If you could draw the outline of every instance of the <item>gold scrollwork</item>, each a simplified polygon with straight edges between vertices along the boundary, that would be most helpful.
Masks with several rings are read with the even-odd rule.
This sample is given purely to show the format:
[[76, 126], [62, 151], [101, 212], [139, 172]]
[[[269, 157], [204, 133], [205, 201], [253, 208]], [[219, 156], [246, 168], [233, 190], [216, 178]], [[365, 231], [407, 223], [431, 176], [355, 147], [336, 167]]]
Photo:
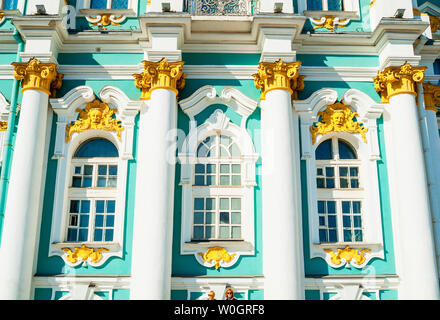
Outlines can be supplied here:
[[94, 263], [98, 263], [102, 258], [103, 257], [101, 252], [103, 251], [107, 252], [110, 250], [103, 248], [96, 249], [86, 247], [84, 244], [80, 246], [82, 247], [77, 247], [73, 249], [73, 251], [69, 248], [62, 248], [62, 252], [63, 251], [67, 253], [66, 259], [72, 263], [77, 263], [80, 258], [82, 262], [86, 262], [90, 257], [91, 262]]
[[365, 133], [369, 130], [364, 127], [362, 123], [353, 121], [355, 117], [359, 116], [357, 112], [352, 112], [349, 107], [337, 101], [335, 104], [328, 106], [326, 110], [318, 113], [318, 116], [321, 116], [321, 122], [318, 122], [317, 124], [310, 127], [310, 131], [312, 135], [312, 143], [315, 144], [317, 135], [324, 135], [333, 132], [338, 132], [359, 133], [362, 137], [363, 141], [366, 142], [366, 138]]
[[432, 34], [433, 33], [437, 32], [440, 28], [440, 17], [436, 16], [429, 15], [429, 19], [431, 30]]
[[0, 121], [0, 131], [7, 131], [8, 122], [6, 121]]
[[209, 248], [206, 252], [207, 253], [198, 253], [198, 255], [203, 258], [202, 259], [208, 263], [215, 261], [215, 268], [218, 269], [220, 268], [220, 262], [222, 261], [226, 263], [228, 263], [232, 261], [236, 255], [237, 254], [229, 254], [226, 250], [225, 248], [220, 247], [216, 246], [216, 247]]
[[112, 118], [115, 112], [119, 111], [116, 109], [110, 109], [107, 104], [98, 100], [95, 100], [89, 103], [88, 103], [84, 110], [78, 109], [75, 111], [79, 113], [79, 119], [72, 124], [66, 125], [66, 143], [70, 142], [71, 135], [75, 132], [80, 133], [88, 130], [95, 129], [109, 131], [117, 131], [117, 136], [121, 141], [121, 131], [125, 129], [121, 125], [120, 121]]
[[110, 25], [119, 26], [121, 26], [121, 22], [125, 21], [125, 16], [121, 15], [122, 16], [116, 16], [110, 13], [104, 13], [100, 15], [98, 15], [95, 17], [86, 17], [87, 21], [91, 23], [91, 26], [95, 26], [102, 27], [102, 31], [107, 29], [106, 27]]
[[388, 103], [391, 97], [398, 94], [408, 94], [417, 95], [415, 87], [415, 83], [423, 83], [425, 76], [424, 72], [426, 68], [425, 66], [412, 67], [407, 61], [401, 67], [388, 67], [382, 72], [378, 72], [377, 76], [373, 78], [376, 91], [381, 94], [382, 103]]
[[358, 250], [350, 248], [348, 245], [343, 249], [337, 249], [337, 253], [333, 252], [333, 250], [329, 249], [324, 249], [325, 252], [329, 253], [331, 257], [330, 259], [331, 263], [338, 266], [342, 264], [343, 260], [347, 263], [351, 264], [352, 260], [357, 266], [361, 265], [365, 262], [366, 258], [365, 258], [364, 254], [372, 251], [368, 249], [365, 249], [359, 252]]
[[255, 87], [261, 90], [261, 100], [265, 100], [265, 96], [267, 92], [277, 89], [286, 90], [290, 92], [293, 99], [297, 99], [297, 91], [300, 91], [304, 89], [304, 80], [305, 76], [300, 76], [299, 73], [301, 62], [297, 62], [285, 63], [280, 59], [274, 63], [268, 62], [260, 62], [258, 70], [256, 74], [253, 74]]
[[316, 25], [312, 28], [315, 29], [324, 28], [328, 30], [333, 31], [338, 28], [346, 28], [346, 25], [351, 21], [348, 19], [341, 19], [332, 15], [326, 15], [320, 19], [311, 18], [312, 23]]
[[143, 73], [139, 74], [133, 74], [135, 81], [135, 86], [142, 90], [141, 100], [149, 100], [151, 97], [151, 92], [156, 89], [168, 89], [174, 91], [178, 96], [178, 90], [184, 89], [186, 76], [183, 72], [183, 61], [169, 63], [166, 58], [163, 58], [158, 62], [143, 61], [144, 69]]
[[21, 86], [23, 92], [27, 90], [38, 90], [46, 93], [52, 97], [54, 97], [57, 89], [61, 88], [63, 75], [57, 72], [57, 65], [53, 63], [43, 63], [34, 57], [26, 63], [19, 63], [15, 62], [11, 64], [14, 68], [14, 76], [16, 80], [22, 80]]
[[440, 86], [437, 86], [432, 84], [428, 82], [423, 84], [424, 101], [426, 110], [431, 110], [435, 112], [437, 112], [437, 107], [440, 107]]

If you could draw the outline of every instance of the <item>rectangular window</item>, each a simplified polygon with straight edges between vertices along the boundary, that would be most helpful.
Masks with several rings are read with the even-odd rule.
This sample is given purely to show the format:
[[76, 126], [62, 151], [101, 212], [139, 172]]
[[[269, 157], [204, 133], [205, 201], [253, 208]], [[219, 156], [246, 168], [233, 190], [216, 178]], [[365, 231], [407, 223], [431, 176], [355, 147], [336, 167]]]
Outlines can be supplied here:
[[317, 188], [320, 189], [332, 189], [336, 188], [347, 189], [356, 189], [360, 188], [359, 181], [359, 167], [355, 166], [338, 166], [335, 165], [331, 166], [317, 166], [316, 178]]
[[329, 11], [327, 10], [336, 11], [342, 11], [343, 9], [343, 0], [307, 0], [307, 10], [324, 11]]
[[338, 229], [337, 218], [336, 201], [318, 201], [318, 206], [319, 228], [319, 234], [320, 242], [338, 242]]
[[67, 232], [67, 242], [74, 242], [99, 241], [104, 241], [108, 242], [113, 241], [115, 224], [115, 200], [91, 199], [93, 200], [77, 199], [70, 200], [69, 217]]
[[117, 174], [118, 172], [116, 164], [109, 165], [107, 164], [101, 164], [87, 164], [75, 165], [73, 174], [72, 178], [72, 182], [71, 186], [74, 188], [116, 188], [117, 184]]
[[198, 197], [194, 198], [193, 232], [192, 240], [210, 240], [215, 239], [219, 240], [242, 239], [242, 207], [241, 198], [235, 197], [228, 197], [220, 196], [218, 197]]
[[342, 210], [343, 228], [343, 232], [344, 242], [359, 242], [363, 241], [362, 229], [361, 208], [361, 201], [342, 201]]
[[128, 7], [128, 0], [91, 0], [90, 3], [90, 8], [93, 9], [127, 9]]
[[18, 0], [0, 0], [0, 9], [7, 10], [13, 10], [17, 9]]
[[209, 163], [207, 164], [199, 163], [194, 165], [194, 186], [241, 186], [241, 164], [221, 163]]

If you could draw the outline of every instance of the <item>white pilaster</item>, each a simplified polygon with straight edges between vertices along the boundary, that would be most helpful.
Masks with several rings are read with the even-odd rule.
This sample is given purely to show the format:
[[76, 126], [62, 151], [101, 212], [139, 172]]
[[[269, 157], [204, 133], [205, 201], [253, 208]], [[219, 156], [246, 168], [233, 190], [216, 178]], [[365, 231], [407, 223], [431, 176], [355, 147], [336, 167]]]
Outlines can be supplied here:
[[151, 97], [141, 111], [139, 123], [135, 209], [133, 228], [132, 273], [131, 299], [137, 300], [142, 299], [170, 299], [173, 218], [175, 159], [174, 141], [170, 138], [170, 132], [177, 126], [177, 105], [175, 92], [168, 89], [157, 89], [151, 92]]
[[43, 177], [44, 152], [45, 148], [48, 97], [47, 93], [36, 90], [27, 90], [23, 92], [23, 96], [11, 170], [11, 176], [6, 207], [3, 234], [0, 250], [2, 258], [0, 263], [0, 281], [2, 285], [0, 291], [0, 299], [30, 299], [34, 257], [36, 253], [36, 247], [38, 224], [40, 220], [41, 184]]
[[265, 299], [304, 299], [304, 281], [302, 235], [300, 195], [300, 168], [299, 145], [297, 140], [299, 135], [297, 125], [299, 120], [293, 114], [291, 102], [291, 94], [286, 90], [272, 90], [266, 93], [266, 99], [261, 101], [262, 151], [262, 184], [263, 196], [262, 200], [263, 212], [263, 270], [265, 278]]
[[[387, 162], [389, 173], [392, 208], [393, 229], [396, 251], [396, 261], [397, 271], [402, 280], [399, 290], [399, 299], [439, 299], [439, 294], [437, 270], [431, 218], [428, 188], [423, 155], [423, 147], [419, 124], [415, 97], [411, 94], [402, 93], [390, 97], [387, 109], [387, 114], [384, 118], [384, 127], [386, 140]], [[422, 284], [424, 290], [419, 290]]]

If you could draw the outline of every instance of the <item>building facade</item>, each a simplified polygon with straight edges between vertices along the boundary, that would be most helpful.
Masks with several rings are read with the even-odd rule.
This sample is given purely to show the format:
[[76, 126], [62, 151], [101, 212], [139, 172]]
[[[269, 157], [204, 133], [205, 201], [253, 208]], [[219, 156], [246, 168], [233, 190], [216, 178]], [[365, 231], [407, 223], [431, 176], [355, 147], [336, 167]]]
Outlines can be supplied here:
[[1, 168], [0, 191], [0, 299], [51, 300], [186, 300], [207, 299], [210, 291], [221, 301], [230, 288], [238, 300], [356, 300], [439, 299], [440, 199], [440, 145], [437, 109], [440, 105], [440, 1], [390, 0], [55, 0], [0, 0], [0, 112]]

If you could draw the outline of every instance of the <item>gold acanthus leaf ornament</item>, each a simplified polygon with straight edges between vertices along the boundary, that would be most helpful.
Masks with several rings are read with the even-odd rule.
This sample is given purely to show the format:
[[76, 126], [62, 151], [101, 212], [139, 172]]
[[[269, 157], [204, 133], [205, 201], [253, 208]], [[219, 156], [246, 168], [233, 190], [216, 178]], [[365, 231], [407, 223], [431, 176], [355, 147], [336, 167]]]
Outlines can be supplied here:
[[69, 248], [62, 248], [62, 251], [67, 252], [67, 257], [66, 255], [67, 260], [71, 262], [72, 263], [77, 263], [80, 258], [82, 262], [86, 262], [90, 257], [91, 262], [94, 263], [98, 263], [102, 258], [103, 257], [101, 252], [103, 251], [107, 252], [110, 250], [103, 248], [96, 249], [86, 247], [84, 244], [80, 247], [74, 248], [73, 251]]
[[57, 65], [54, 63], [43, 63], [34, 57], [25, 63], [20, 63], [16, 62], [12, 63], [14, 70], [14, 76], [16, 80], [21, 80], [22, 92], [29, 90], [38, 90], [47, 93], [50, 97], [55, 97], [56, 90], [60, 89], [62, 85], [63, 75], [57, 72]]
[[366, 138], [365, 133], [369, 130], [364, 127], [362, 123], [353, 121], [355, 117], [359, 116], [357, 112], [352, 112], [349, 107], [337, 101], [335, 104], [328, 106], [326, 110], [318, 113], [318, 116], [321, 116], [321, 121], [316, 124], [310, 127], [310, 131], [312, 135], [312, 143], [315, 144], [317, 135], [323, 135], [328, 134], [334, 132], [340, 132], [357, 133], [361, 135], [364, 142], [366, 142]]
[[428, 82], [423, 84], [424, 101], [426, 110], [431, 110], [435, 112], [437, 112], [437, 107], [440, 107], [440, 86], [437, 86], [432, 84]]
[[218, 269], [220, 268], [220, 262], [222, 261], [226, 263], [228, 263], [232, 261], [236, 255], [237, 254], [229, 254], [225, 248], [220, 247], [216, 246], [218, 247], [213, 247], [208, 249], [205, 253], [198, 253], [198, 255], [203, 258], [202, 259], [208, 263], [215, 261], [215, 268]]
[[346, 28], [346, 25], [351, 21], [348, 19], [341, 19], [338, 17], [331, 15], [326, 15], [320, 19], [311, 18], [312, 23], [316, 25], [312, 29], [317, 29], [324, 28], [328, 30], [333, 31], [338, 28]]
[[93, 102], [88, 103], [84, 110], [78, 109], [75, 111], [79, 113], [79, 119], [72, 124], [68, 124], [66, 127], [66, 142], [69, 143], [71, 136], [74, 132], [78, 133], [93, 129], [109, 131], [116, 131], [118, 139], [121, 140], [121, 131], [125, 129], [121, 125], [120, 121], [112, 118], [115, 112], [119, 111], [116, 109], [110, 109], [107, 104], [98, 100], [91, 101]]
[[365, 249], [359, 252], [358, 250], [350, 248], [351, 247], [347, 246], [343, 249], [337, 249], [337, 253], [333, 252], [333, 250], [329, 249], [324, 249], [325, 252], [329, 253], [331, 257], [330, 260], [334, 265], [339, 265], [343, 262], [341, 261], [345, 259], [346, 263], [351, 263], [353, 260], [356, 265], [361, 265], [365, 262], [366, 258], [365, 258], [364, 254], [372, 251], [368, 249]]
[[179, 90], [183, 89], [185, 85], [185, 78], [186, 76], [183, 72], [184, 61], [176, 62], [168, 62], [166, 58], [163, 58], [158, 62], [143, 61], [144, 69], [143, 73], [139, 74], [133, 74], [135, 81], [135, 86], [141, 90], [141, 100], [149, 100], [151, 97], [151, 92], [156, 89], [168, 89], [175, 92], [177, 97]]
[[435, 16], [429, 15], [429, 19], [431, 30], [432, 34], [433, 33], [437, 32], [440, 28], [440, 18], [439, 16]]
[[110, 13], [106, 13], [93, 17], [86, 17], [87, 21], [91, 23], [91, 26], [95, 26], [102, 27], [102, 30], [106, 30], [106, 27], [110, 25], [119, 26], [121, 26], [121, 22], [125, 21], [125, 16], [121, 15], [122, 16], [117, 16]]
[[292, 95], [292, 99], [297, 100], [297, 91], [300, 91], [304, 89], [304, 80], [305, 76], [299, 76], [299, 70], [301, 63], [300, 61], [296, 62], [285, 63], [281, 58], [277, 62], [260, 62], [257, 73], [252, 75], [254, 78], [254, 84], [257, 89], [261, 89], [261, 100], [265, 100], [266, 93], [272, 90], [280, 89], [289, 91]]
[[413, 67], [406, 61], [402, 66], [394, 67], [393, 66], [385, 68], [383, 72], [378, 72], [377, 76], [373, 79], [376, 91], [381, 94], [382, 103], [389, 103], [389, 99], [393, 96], [399, 94], [411, 94], [415, 96], [417, 95], [415, 85], [415, 83], [423, 83], [425, 76], [424, 72], [427, 66], [421, 66]]

